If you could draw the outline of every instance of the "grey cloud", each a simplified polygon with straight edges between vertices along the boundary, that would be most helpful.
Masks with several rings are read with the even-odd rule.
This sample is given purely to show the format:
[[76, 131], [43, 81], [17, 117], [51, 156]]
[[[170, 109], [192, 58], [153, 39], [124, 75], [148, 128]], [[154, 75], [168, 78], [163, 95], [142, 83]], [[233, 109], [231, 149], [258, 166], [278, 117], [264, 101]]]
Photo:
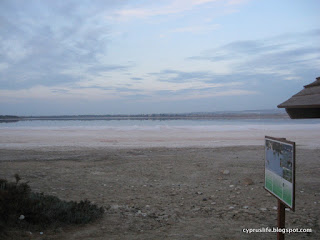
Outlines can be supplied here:
[[102, 72], [119, 71], [125, 71], [129, 69], [130, 67], [131, 66], [123, 65], [106, 65], [100, 64], [102, 65], [95, 65], [88, 68], [88, 71], [94, 73], [98, 72]]
[[123, 92], [130, 92], [132, 93], [141, 92], [141, 90], [132, 88], [120, 87], [115, 88], [113, 89], [120, 93]]
[[[104, 17], [107, 13], [109, 8], [116, 4], [116, 1], [81, 1], [80, 5], [78, 1], [26, 1], [2, 0], [0, 3], [0, 40], [2, 44], [0, 46], [0, 64], [5, 63], [9, 67], [0, 71], [0, 81], [3, 88], [17, 89], [21, 88], [30, 87], [36, 84], [49, 85], [53, 85], [68, 82], [74, 82], [82, 80], [65, 71], [73, 67], [87, 69], [91, 75], [102, 71], [124, 71], [129, 66], [105, 65], [99, 62], [98, 55], [107, 53], [109, 31], [107, 23]], [[98, 67], [87, 67], [94, 65]]]
[[150, 75], [158, 77], [157, 81], [169, 82], [182, 83], [186, 83], [192, 81], [210, 83], [214, 83], [218, 84], [221, 83], [240, 82], [245, 80], [242, 75], [221, 74], [217, 74], [210, 71], [196, 71], [192, 72], [180, 71], [172, 69], [167, 69], [156, 73], [150, 73]]
[[305, 75], [307, 70], [313, 72], [319, 67], [315, 65], [320, 59], [320, 47], [317, 40], [318, 38], [320, 41], [320, 30], [316, 29], [308, 32], [292, 34], [287, 34], [264, 40], [260, 40], [238, 41], [227, 44], [215, 49], [208, 50], [197, 56], [189, 57], [188, 60], [202, 60], [216, 62], [222, 61], [239, 60], [236, 62], [231, 64], [234, 71], [243, 74], [243, 70], [249, 74], [260, 69], [270, 69], [270, 74], [273, 71], [287, 71], [296, 74]]
[[157, 76], [159, 81], [170, 82], [188, 82], [193, 80], [202, 81], [211, 81], [214, 76], [208, 71], [201, 71], [189, 72], [174, 70], [170, 69], [166, 69], [158, 73], [150, 73], [150, 75]]
[[266, 43], [260, 40], [256, 41], [240, 41], [231, 43], [224, 46], [223, 48], [230, 53], [235, 52], [233, 53], [242, 54], [248, 54], [252, 55], [264, 53], [277, 50], [281, 50], [282, 48], [286, 46], [286, 44], [276, 43]]
[[115, 91], [120, 94], [124, 92], [128, 93], [132, 93], [134, 94], [141, 91], [140, 89], [130, 88], [131, 85], [126, 85], [129, 87], [105, 87], [98, 85], [89, 85], [84, 87], [82, 86], [73, 85], [72, 88], [75, 89], [82, 89], [93, 88], [101, 90], [114, 91]]
[[144, 79], [142, 78], [136, 77], [132, 77], [131, 80], [138, 81], [140, 81]]
[[[296, 68], [306, 67], [303, 65], [309, 65], [311, 61], [315, 60], [320, 59], [320, 47], [307, 47], [303, 48], [300, 48], [289, 50], [279, 52], [275, 53], [265, 54], [259, 56], [252, 60], [247, 63], [251, 67], [259, 67], [271, 65], [278, 68], [289, 69], [293, 68], [298, 69]], [[316, 54], [316, 56], [312, 56], [309, 54]]]
[[51, 92], [58, 93], [68, 93], [69, 91], [70, 90], [62, 89], [52, 89]]
[[242, 91], [255, 92], [260, 98], [256, 96], [256, 102], [264, 102], [264, 98], [270, 94], [272, 95], [272, 99], [275, 107], [277, 102], [283, 101], [284, 96], [289, 95], [297, 91], [297, 87], [301, 87], [305, 83], [310, 82], [310, 79], [314, 79], [318, 74], [315, 70], [309, 69], [311, 71], [306, 71], [306, 69], [297, 70], [297, 76], [302, 77], [297, 81], [290, 82], [286, 81], [283, 81], [284, 77], [279, 75], [275, 73], [261, 73], [257, 72], [255, 73], [249, 72], [251, 73], [242, 72], [238, 74], [213, 75], [212, 83], [219, 83], [238, 82], [242, 84], [236, 85], [223, 85], [220, 87], [205, 87], [194, 89], [196, 88], [187, 88], [174, 91], [157, 91], [154, 93], [154, 97], [168, 98], [173, 97], [178, 97], [180, 96], [185, 97], [194, 95], [199, 97], [200, 99], [202, 95], [206, 98], [211, 95], [213, 96], [222, 92]]
[[262, 41], [249, 40], [247, 41], [238, 41], [229, 43], [218, 48], [205, 51], [202, 55], [190, 57], [187, 59], [194, 60], [203, 60], [216, 61], [231, 60], [244, 55], [246, 56], [251, 55], [261, 54], [266, 52], [278, 50], [285, 46], [285, 44], [265, 43]]
[[173, 95], [177, 93], [177, 91], [167, 90], [158, 90], [154, 92], [156, 93], [154, 94], [161, 96], [169, 96]]
[[142, 94], [132, 94], [130, 95], [124, 96], [123, 99], [130, 100], [131, 102], [133, 101], [137, 101], [144, 100], [151, 97], [150, 95]]
[[[294, 55], [296, 57], [305, 55], [310, 53], [310, 51], [318, 51], [318, 47], [307, 47], [304, 42], [309, 40], [316, 39], [320, 39], [320, 29], [313, 30], [303, 33], [287, 34], [268, 39], [262, 40], [255, 40], [239, 41], [231, 42], [222, 46], [218, 48], [213, 49], [209, 49], [205, 51], [201, 54], [197, 56], [193, 56], [188, 58], [190, 60], [207, 60], [215, 62], [217, 61], [237, 59], [237, 58], [250, 56], [254, 57], [265, 56], [272, 56], [273, 59], [277, 55], [286, 55], [289, 57]], [[288, 50], [288, 47], [292, 49]]]

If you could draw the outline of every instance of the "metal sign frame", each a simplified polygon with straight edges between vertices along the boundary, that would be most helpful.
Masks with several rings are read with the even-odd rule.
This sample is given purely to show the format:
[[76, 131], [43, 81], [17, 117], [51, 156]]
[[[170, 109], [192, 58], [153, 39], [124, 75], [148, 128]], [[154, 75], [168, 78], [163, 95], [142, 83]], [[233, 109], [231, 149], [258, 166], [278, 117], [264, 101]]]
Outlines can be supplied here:
[[[284, 138], [277, 138], [265, 136], [265, 182], [264, 189], [274, 196], [280, 201], [287, 207], [294, 211], [295, 211], [295, 165], [296, 153], [295, 142], [289, 141]], [[270, 155], [270, 145], [273, 152], [273, 159]], [[279, 184], [282, 191], [281, 194], [279, 193]], [[288, 195], [288, 190], [292, 194]], [[272, 148], [272, 146], [276, 148], [276, 150]], [[281, 174], [278, 174], [280, 170]], [[289, 198], [292, 201], [288, 201]], [[270, 188], [270, 184], [272, 185]], [[289, 159], [286, 161], [284, 160]], [[269, 162], [272, 161], [272, 163]]]

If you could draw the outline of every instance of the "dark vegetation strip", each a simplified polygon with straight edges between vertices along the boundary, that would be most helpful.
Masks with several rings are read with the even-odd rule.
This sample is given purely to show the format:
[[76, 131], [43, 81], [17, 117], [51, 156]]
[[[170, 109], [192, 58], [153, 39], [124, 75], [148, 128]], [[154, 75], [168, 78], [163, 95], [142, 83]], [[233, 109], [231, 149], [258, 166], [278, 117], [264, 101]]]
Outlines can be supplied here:
[[67, 224], [86, 224], [102, 217], [104, 212], [103, 208], [91, 203], [90, 201], [86, 200], [78, 202], [61, 200], [57, 197], [40, 193], [32, 192], [28, 183], [20, 183], [21, 178], [17, 173], [15, 176], [16, 182], [9, 182], [4, 179], [0, 179], [0, 239], [5, 238], [8, 233], [14, 229], [18, 230], [21, 229], [28, 230], [41, 229], [45, 229], [49, 227], [55, 227], [64, 226]]

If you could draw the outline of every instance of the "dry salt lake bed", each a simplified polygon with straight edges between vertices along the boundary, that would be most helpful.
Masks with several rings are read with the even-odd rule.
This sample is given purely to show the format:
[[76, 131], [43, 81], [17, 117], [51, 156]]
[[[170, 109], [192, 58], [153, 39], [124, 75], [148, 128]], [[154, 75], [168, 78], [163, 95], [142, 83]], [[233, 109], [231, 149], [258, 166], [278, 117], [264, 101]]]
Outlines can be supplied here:
[[82, 226], [71, 226], [44, 230], [42, 235], [38, 232], [22, 232], [19, 236], [23, 239], [276, 239], [276, 233], [244, 233], [243, 229], [252, 228], [275, 227], [277, 215], [277, 200], [263, 189], [264, 181], [264, 136], [284, 137], [297, 143], [296, 178], [296, 212], [286, 211], [286, 228], [311, 228], [313, 233], [293, 233], [285, 237], [289, 239], [320, 239], [320, 121], [303, 121], [259, 119], [260, 120], [214, 121], [104, 121], [100, 122], [72, 121], [36, 121], [0, 124], [0, 177], [12, 180], [15, 173], [19, 173], [23, 180], [28, 181], [33, 190], [53, 195], [65, 200], [77, 200], [87, 199], [105, 208], [104, 219]]

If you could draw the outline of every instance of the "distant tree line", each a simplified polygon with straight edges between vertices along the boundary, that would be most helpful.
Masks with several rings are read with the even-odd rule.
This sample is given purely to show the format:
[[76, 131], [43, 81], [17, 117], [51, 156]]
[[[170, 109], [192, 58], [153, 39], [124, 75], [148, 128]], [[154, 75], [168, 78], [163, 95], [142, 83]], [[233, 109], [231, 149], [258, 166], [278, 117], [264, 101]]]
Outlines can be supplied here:
[[260, 111], [253, 112], [247, 111], [249, 112], [208, 112], [186, 113], [170, 113], [148, 114], [117, 114], [95, 115], [67, 115], [45, 116], [20, 116], [4, 115], [0, 115], [0, 121], [8, 121], [31, 120], [163, 120], [196, 119], [232, 119], [248, 119], [271, 118], [287, 118], [287, 115], [285, 113], [275, 112], [258, 112]]
[[19, 119], [20, 117], [12, 115], [0, 115], [0, 119]]

